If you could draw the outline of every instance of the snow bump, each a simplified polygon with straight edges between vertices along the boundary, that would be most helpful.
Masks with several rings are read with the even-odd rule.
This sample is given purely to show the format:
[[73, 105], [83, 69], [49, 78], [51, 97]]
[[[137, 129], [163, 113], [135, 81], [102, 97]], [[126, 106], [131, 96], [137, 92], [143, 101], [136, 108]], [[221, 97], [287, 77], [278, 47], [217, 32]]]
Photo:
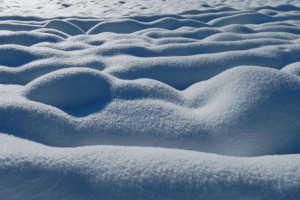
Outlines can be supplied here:
[[95, 104], [104, 105], [111, 100], [110, 82], [107, 77], [98, 71], [90, 69], [84, 68], [69, 68], [56, 71], [45, 75], [38, 78], [26, 85], [25, 96], [31, 100], [36, 101], [50, 105], [59, 108], [68, 112], [77, 112], [90, 106]]

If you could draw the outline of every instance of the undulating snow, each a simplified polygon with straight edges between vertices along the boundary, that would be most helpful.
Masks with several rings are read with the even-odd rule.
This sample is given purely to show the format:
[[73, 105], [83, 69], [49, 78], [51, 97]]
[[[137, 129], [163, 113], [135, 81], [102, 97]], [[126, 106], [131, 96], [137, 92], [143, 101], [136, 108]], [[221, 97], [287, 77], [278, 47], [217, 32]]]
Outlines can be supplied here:
[[122, 199], [165, 199], [287, 199], [296, 200], [300, 198], [300, 6], [299, 1], [257, 1], [212, 0], [200, 2], [195, 0], [181, 1], [128, 0], [120, 1], [57, 1], [4, 1], [0, 3], [0, 199], [101, 199], [105, 200]]
[[[1, 11], [0, 16], [32, 16], [47, 17], [78, 16], [86, 18], [89, 17], [96, 17], [107, 18], [123, 16], [128, 16], [140, 14], [175, 14], [183, 12], [194, 13], [202, 12], [206, 13], [208, 12], [213, 15], [216, 14], [215, 7], [221, 7], [228, 6], [239, 9], [246, 9], [260, 7], [266, 11], [271, 13], [279, 11], [291, 11], [293, 6], [300, 6], [300, 2], [297, 0], [184, 0], [186, 1], [180, 0], [1, 0], [0, 9]], [[221, 10], [227, 11], [232, 9], [231, 8], [225, 8]]]

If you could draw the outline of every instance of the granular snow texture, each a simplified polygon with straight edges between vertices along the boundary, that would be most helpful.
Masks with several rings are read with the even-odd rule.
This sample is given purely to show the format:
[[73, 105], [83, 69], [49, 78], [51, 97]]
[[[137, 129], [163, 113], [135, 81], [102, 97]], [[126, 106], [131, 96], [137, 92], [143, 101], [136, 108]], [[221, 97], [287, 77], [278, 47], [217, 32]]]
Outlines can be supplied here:
[[[25, 9], [27, 3], [13, 11], [14, 1], [4, 4], [7, 8], [0, 17], [0, 199], [106, 199], [154, 200], [197, 199], [300, 199], [300, 56], [300, 4], [295, 1], [286, 2], [280, 1], [247, 1], [241, 2], [217, 0], [201, 4], [193, 0], [171, 2], [167, 0], [151, 6], [151, 1], [127, 1], [112, 1], [101, 6], [95, 1], [56, 1], [45, 2], [44, 6], [31, 0], [31, 6]], [[59, 7], [65, 12], [58, 17], [54, 17], [57, 13], [50, 11]], [[34, 16], [27, 13], [36, 9], [41, 10]], [[274, 2], [268, 7], [267, 2]]]

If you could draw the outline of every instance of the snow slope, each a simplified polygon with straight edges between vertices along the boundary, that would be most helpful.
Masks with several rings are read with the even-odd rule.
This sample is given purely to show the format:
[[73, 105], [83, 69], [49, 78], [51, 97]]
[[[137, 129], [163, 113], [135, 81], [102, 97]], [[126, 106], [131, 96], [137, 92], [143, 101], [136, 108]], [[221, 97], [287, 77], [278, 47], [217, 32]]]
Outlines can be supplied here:
[[[261, 5], [259, 1], [245, 1], [233, 5], [235, 1], [212, 1], [205, 5], [192, 0], [171, 3], [166, 1], [160, 5], [156, 4], [150, 8], [151, 1], [122, 1], [106, 3], [108, 8], [112, 7], [117, 10], [106, 15], [97, 1], [66, 2], [56, 1], [43, 2], [48, 5], [40, 8], [35, 17], [27, 15], [40, 4], [31, 0], [32, 7], [17, 7], [21, 12], [17, 17], [12, 9], [14, 1], [4, 4], [11, 13], [2, 12], [0, 25], [0, 199], [300, 199], [300, 145], [300, 56], [300, 6], [295, 2], [277, 1], [270, 6]], [[51, 5], [62, 6], [63, 14], [56, 18]]]

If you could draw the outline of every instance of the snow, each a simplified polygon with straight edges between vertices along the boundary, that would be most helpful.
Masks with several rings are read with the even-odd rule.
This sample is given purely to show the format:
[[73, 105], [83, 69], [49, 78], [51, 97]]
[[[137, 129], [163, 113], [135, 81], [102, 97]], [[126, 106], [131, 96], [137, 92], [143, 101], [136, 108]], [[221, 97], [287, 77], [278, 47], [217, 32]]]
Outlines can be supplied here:
[[173, 1], [136, 0], [116, 1], [67, 0], [39, 1], [3, 1], [0, 8], [0, 199], [211, 199], [300, 199], [300, 124], [300, 51], [300, 5], [298, 1], [245, 0]]
[[237, 9], [250, 9], [260, 7], [265, 10], [272, 10], [272, 12], [297, 10], [296, 6], [300, 7], [300, 2], [297, 0], [190, 0], [186, 1], [178, 0], [96, 0], [35, 0], [2, 0], [1, 6], [0, 4], [1, 16], [12, 16], [16, 17], [20, 16], [31, 17], [29, 16], [44, 17], [80, 16], [84, 18], [89, 17], [95, 17], [108, 18], [122, 16], [128, 16], [144, 14], [156, 14], [160, 13], [164, 14], [185, 13], [201, 13], [206, 12], [213, 13], [217, 10], [226, 11], [233, 9], [226, 7], [227, 6]]
[[28, 84], [24, 92], [27, 98], [33, 101], [41, 102], [48, 105], [59, 108], [64, 111], [81, 109], [86, 110], [85, 106], [96, 104], [103, 104], [111, 100], [110, 84], [109, 80], [96, 70], [89, 69], [83, 68], [84, 69], [76, 68], [69, 68], [60, 70], [47, 74], [36, 79]]
[[[115, 199], [196, 199], [203, 198], [207, 199], [232, 198], [245, 199], [249, 198], [268, 199], [292, 199], [299, 196], [300, 177], [299, 168], [300, 160], [298, 155], [270, 156], [251, 158], [235, 158], [189, 151], [169, 149], [137, 147], [94, 146], [75, 148], [60, 148], [50, 147], [19, 139], [7, 135], [1, 134], [0, 138], [3, 143], [0, 156], [1, 166], [1, 190], [2, 197], [9, 197], [13, 199], [25, 198], [36, 199], [66, 199]], [[43, 194], [36, 190], [43, 190]], [[20, 184], [20, 180], [25, 182]]]

